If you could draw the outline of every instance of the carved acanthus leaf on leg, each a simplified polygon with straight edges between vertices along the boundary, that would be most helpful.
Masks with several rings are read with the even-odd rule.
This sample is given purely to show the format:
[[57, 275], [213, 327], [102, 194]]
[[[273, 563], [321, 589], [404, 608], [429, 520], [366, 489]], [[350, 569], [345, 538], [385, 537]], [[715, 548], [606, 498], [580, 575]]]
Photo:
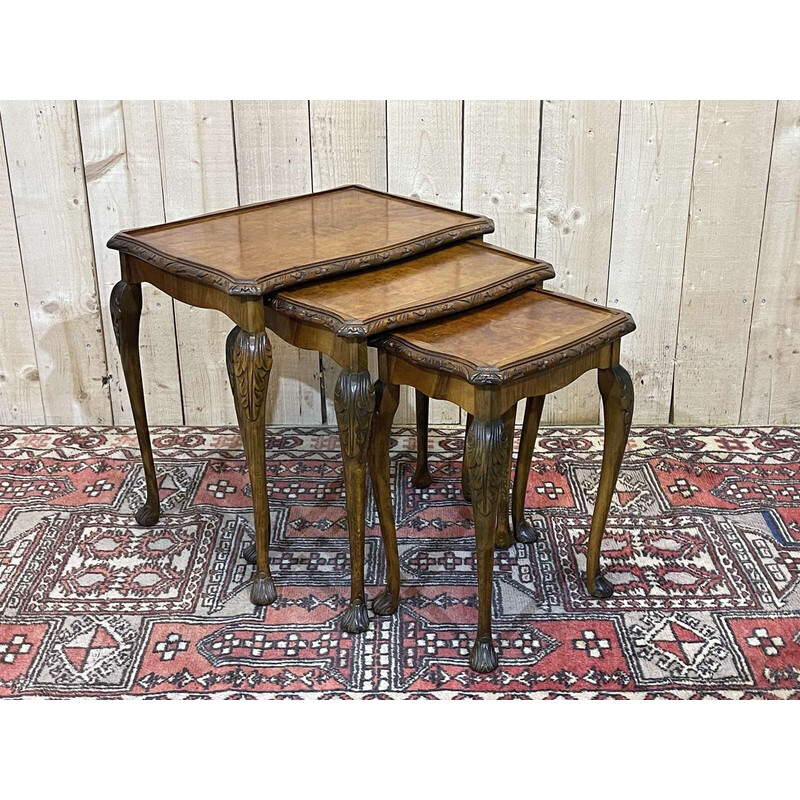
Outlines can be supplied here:
[[229, 336], [226, 346], [230, 377], [234, 394], [237, 399], [239, 408], [252, 421], [256, 421], [265, 401], [272, 362], [272, 350], [267, 336], [262, 333], [253, 333], [238, 329], [234, 329]]
[[472, 493], [472, 505], [475, 522], [478, 578], [478, 626], [476, 640], [471, 651], [470, 662], [473, 669], [483, 673], [493, 671], [498, 663], [492, 640], [491, 617], [494, 549], [498, 516], [503, 498], [507, 509], [507, 451], [509, 431], [507, 420], [499, 419], [482, 420], [476, 418], [470, 428], [465, 449], [465, 461], [469, 470]]
[[365, 602], [364, 585], [364, 537], [366, 493], [366, 473], [370, 429], [375, 406], [375, 389], [368, 371], [364, 370], [357, 372], [342, 372], [338, 378], [334, 394], [334, 407], [336, 412], [345, 478], [348, 530], [350, 542], [351, 580], [351, 592], [350, 605], [342, 617], [340, 624], [342, 630], [352, 633], [364, 632], [368, 626], [368, 614]]
[[244, 558], [257, 566], [250, 592], [251, 601], [258, 606], [267, 606], [275, 601], [277, 593], [269, 568], [270, 519], [266, 480], [266, 460], [264, 431], [266, 399], [272, 362], [271, 347], [265, 330], [247, 331], [237, 326], [229, 334], [226, 344], [226, 359], [229, 378], [250, 476], [253, 504], [255, 543], [244, 551]]

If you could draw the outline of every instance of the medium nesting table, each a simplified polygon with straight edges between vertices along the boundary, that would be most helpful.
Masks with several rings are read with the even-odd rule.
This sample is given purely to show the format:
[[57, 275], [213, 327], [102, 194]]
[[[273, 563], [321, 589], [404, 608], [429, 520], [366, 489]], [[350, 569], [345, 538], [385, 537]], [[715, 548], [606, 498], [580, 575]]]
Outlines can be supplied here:
[[142, 282], [149, 282], [180, 302], [221, 311], [235, 323], [226, 345], [226, 361], [251, 481], [254, 515], [256, 569], [250, 597], [255, 605], [270, 605], [277, 597], [269, 566], [270, 517], [266, 482], [265, 401], [272, 360], [267, 328], [294, 346], [326, 353], [343, 368], [333, 395], [343, 459], [348, 529], [351, 553], [351, 601], [340, 623], [345, 632], [362, 632], [368, 625], [363, 579], [366, 473], [371, 425], [375, 409], [375, 389], [367, 367], [368, 338], [410, 324], [468, 309], [554, 276], [551, 266], [473, 240], [494, 229], [488, 219], [357, 187], [344, 187], [332, 191], [234, 209], [187, 220], [116, 234], [108, 245], [120, 251], [122, 279], [112, 290], [111, 310], [145, 471], [147, 499], [135, 516], [141, 525], [155, 525], [159, 515], [159, 494], [147, 424], [138, 349]]

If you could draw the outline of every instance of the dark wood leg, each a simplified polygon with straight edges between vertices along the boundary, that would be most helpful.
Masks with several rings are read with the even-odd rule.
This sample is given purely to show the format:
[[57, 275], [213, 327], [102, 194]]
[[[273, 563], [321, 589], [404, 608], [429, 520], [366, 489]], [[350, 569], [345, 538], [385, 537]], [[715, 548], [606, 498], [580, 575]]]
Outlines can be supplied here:
[[617, 480], [630, 429], [634, 403], [633, 388], [630, 376], [622, 366], [616, 365], [608, 369], [598, 370], [598, 384], [603, 399], [605, 438], [602, 465], [598, 491], [593, 513], [587, 553], [587, 587], [593, 597], [608, 598], [613, 592], [613, 585], [600, 573], [600, 555], [603, 536], [609, 510]]
[[272, 361], [271, 347], [265, 331], [249, 332], [237, 326], [231, 330], [226, 342], [226, 363], [242, 439], [248, 465], [253, 503], [256, 559], [256, 573], [251, 589], [251, 601], [258, 606], [270, 605], [276, 600], [277, 594], [269, 569], [270, 518], [266, 476], [265, 427], [266, 396]]
[[136, 521], [143, 526], [156, 525], [160, 515], [159, 492], [153, 458], [146, 413], [139, 350], [139, 332], [142, 303], [141, 285], [119, 281], [113, 289], [110, 300], [112, 322], [121, 359], [144, 469], [146, 486], [146, 503], [135, 512]]
[[479, 607], [477, 637], [470, 654], [470, 665], [476, 672], [487, 673], [492, 671], [499, 665], [492, 639], [491, 622], [495, 533], [501, 496], [501, 487], [507, 487], [506, 464], [509, 428], [505, 414], [503, 419], [475, 419], [468, 433], [465, 452], [465, 459], [468, 465], [472, 490], [472, 502], [476, 533]]
[[415, 471], [411, 483], [416, 488], [427, 488], [432, 481], [429, 471], [428, 460], [428, 452], [429, 398], [419, 390], [415, 390], [416, 420], [417, 452]]
[[398, 606], [400, 585], [399, 562], [394, 516], [390, 485], [390, 461], [389, 452], [391, 427], [399, 401], [399, 386], [391, 384], [387, 385], [377, 382], [376, 387], [376, 410], [373, 417], [371, 440], [369, 446], [370, 464], [373, 492], [378, 512], [386, 562], [387, 585], [385, 590], [374, 599], [373, 606], [374, 613], [381, 616], [394, 614]]
[[527, 398], [513, 489], [512, 506], [512, 522], [517, 543], [531, 543], [536, 541], [538, 535], [535, 529], [524, 518], [525, 499], [533, 452], [542, 414], [545, 395]]
[[[461, 482], [462, 490], [462, 494], [465, 500], [471, 501], [470, 476], [466, 456], [465, 454], [462, 463], [462, 477]], [[466, 451], [466, 441], [469, 435], [470, 429], [473, 423], [473, 414], [467, 414], [465, 429], [465, 453]]]
[[342, 371], [335, 387], [334, 401], [343, 460], [351, 565], [351, 604], [341, 619], [341, 629], [347, 632], [356, 633], [365, 631], [369, 625], [364, 590], [364, 548], [366, 473], [371, 419], [375, 409], [375, 390], [368, 371], [364, 370], [359, 372]]
[[512, 546], [515, 541], [511, 528], [509, 514], [509, 491], [513, 454], [513, 439], [516, 411], [516, 404], [504, 414], [502, 420], [508, 432], [505, 454], [505, 480], [498, 489], [498, 507], [495, 540], [495, 549], [506, 549]]

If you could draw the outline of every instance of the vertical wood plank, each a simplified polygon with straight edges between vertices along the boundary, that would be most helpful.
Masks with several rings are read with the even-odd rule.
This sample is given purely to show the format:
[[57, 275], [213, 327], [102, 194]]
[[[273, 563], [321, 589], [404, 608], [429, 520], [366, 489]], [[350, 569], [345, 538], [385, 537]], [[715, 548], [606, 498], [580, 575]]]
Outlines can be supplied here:
[[735, 424], [739, 421], [753, 298], [758, 261], [776, 108], [772, 101], [702, 102], [700, 106], [679, 321], [673, 396], [673, 421], [679, 425]]
[[[154, 101], [78, 101], [78, 110], [86, 185], [91, 221], [109, 372], [112, 404], [115, 424], [131, 425], [133, 420], [119, 354], [112, 327], [109, 302], [111, 290], [120, 277], [119, 253], [107, 248], [106, 243], [113, 234], [123, 229], [164, 223], [164, 214]], [[183, 424], [173, 306], [171, 298], [146, 283], [143, 287], [143, 306], [140, 336], [140, 353], [148, 418], [154, 424]]]
[[781, 101], [778, 105], [752, 320], [740, 423], [747, 424], [800, 424], [800, 284], [800, 101]]
[[[319, 191], [354, 183], [385, 191], [387, 187], [386, 138], [386, 101], [311, 101], [311, 134], [313, 181], [314, 190]], [[324, 379], [327, 422], [334, 422], [333, 394], [340, 370], [337, 364], [327, 356], [320, 354], [320, 365]], [[369, 356], [373, 377], [377, 375], [377, 360], [375, 352], [371, 350]]]
[[[448, 101], [388, 101], [387, 108], [388, 187], [390, 192], [432, 202], [455, 209], [461, 208], [462, 102]], [[434, 423], [457, 423], [460, 418], [460, 409], [452, 404], [434, 400], [430, 405], [430, 420]], [[404, 387], [396, 417], [397, 424], [413, 425], [415, 418], [414, 394]]]
[[[157, 101], [157, 114], [165, 215], [168, 221], [235, 206], [238, 202], [231, 105], [230, 101]], [[226, 370], [224, 352], [225, 340], [232, 325], [229, 319], [219, 312], [176, 303], [175, 312], [185, 422], [190, 425], [235, 424], [236, 418]]]
[[536, 236], [540, 110], [540, 101], [468, 101], [464, 104], [463, 203], [464, 210], [485, 215], [495, 222], [495, 232], [484, 239], [502, 247], [530, 256], [534, 255]]
[[[557, 274], [547, 288], [605, 305], [607, 296], [620, 109], [619, 101], [548, 101], [543, 102], [536, 256], [553, 264]], [[543, 417], [546, 424], [596, 424], [599, 420], [599, 401], [595, 374], [587, 374], [565, 389], [548, 396]]]
[[320, 191], [343, 185], [355, 183], [383, 191], [387, 188], [386, 142], [386, 105], [384, 101], [311, 101], [311, 141], [314, 191]]
[[107, 369], [79, 137], [75, 105], [72, 101], [4, 101], [0, 105], [19, 242], [26, 283], [46, 421], [52, 424], [109, 424], [113, 421], [109, 393], [106, 383]]
[[2, 120], [0, 120], [0, 425], [41, 424], [45, 421], [33, 336], [29, 315], [29, 310], [18, 240], [2, 130]]
[[[307, 101], [234, 101], [234, 122], [240, 202], [246, 204], [311, 192], [311, 174], [308, 105]], [[312, 425], [321, 423], [319, 354], [297, 349], [272, 334], [273, 364], [267, 398], [266, 417], [268, 424]]]
[[609, 305], [630, 311], [639, 327], [622, 341], [622, 361], [631, 374], [636, 392], [635, 424], [662, 424], [669, 421], [675, 348], [698, 110], [696, 101], [623, 101], [621, 114], [608, 297]]

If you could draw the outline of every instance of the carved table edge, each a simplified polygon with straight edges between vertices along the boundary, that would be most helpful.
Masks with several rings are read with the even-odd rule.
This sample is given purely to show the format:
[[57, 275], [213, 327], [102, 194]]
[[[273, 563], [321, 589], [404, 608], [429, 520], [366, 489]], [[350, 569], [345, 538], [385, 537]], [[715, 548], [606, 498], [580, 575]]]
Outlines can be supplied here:
[[303, 321], [318, 324], [330, 329], [343, 338], [364, 338], [432, 319], [460, 312], [506, 296], [537, 283], [554, 277], [555, 273], [550, 264], [541, 264], [529, 271], [476, 289], [429, 304], [420, 304], [402, 309], [387, 316], [363, 321], [346, 319], [331, 310], [325, 310], [277, 296], [267, 297], [266, 302], [276, 310]]
[[301, 268], [291, 267], [279, 273], [254, 280], [235, 280], [221, 270], [183, 258], [171, 256], [125, 232], [120, 232], [111, 237], [107, 244], [108, 248], [120, 251], [176, 275], [210, 285], [231, 295], [259, 296], [322, 277], [365, 269], [376, 265], [389, 263], [440, 248], [444, 246], [493, 232], [494, 224], [489, 218], [479, 218], [412, 239], [389, 247], [336, 259], [305, 265]]
[[449, 373], [463, 378], [469, 383], [475, 385], [500, 385], [558, 365], [606, 345], [635, 330], [636, 326], [631, 316], [625, 312], [614, 312], [620, 315], [605, 327], [588, 335], [582, 340], [562, 349], [557, 349], [533, 359], [522, 359], [501, 369], [478, 364], [452, 356], [443, 356], [396, 339], [390, 334], [376, 338], [371, 344], [419, 367]]

